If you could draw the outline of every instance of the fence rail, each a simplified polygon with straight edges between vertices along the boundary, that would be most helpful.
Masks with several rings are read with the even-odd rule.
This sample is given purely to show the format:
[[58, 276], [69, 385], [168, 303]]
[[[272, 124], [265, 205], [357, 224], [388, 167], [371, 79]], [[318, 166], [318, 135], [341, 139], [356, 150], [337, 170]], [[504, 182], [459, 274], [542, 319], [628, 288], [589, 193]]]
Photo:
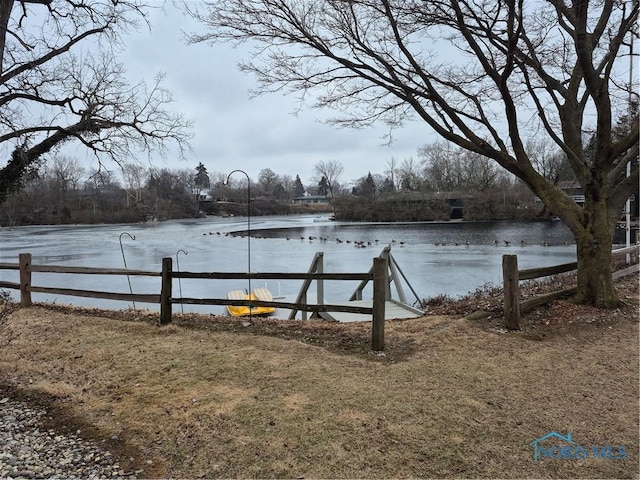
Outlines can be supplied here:
[[[504, 302], [503, 313], [506, 328], [516, 330], [520, 328], [521, 314], [531, 310], [536, 307], [550, 302], [556, 299], [572, 295], [578, 290], [575, 286], [521, 301], [519, 283], [521, 281], [555, 275], [572, 271], [577, 269], [577, 262], [568, 263], [547, 267], [518, 270], [517, 255], [503, 255], [502, 265], [503, 269]], [[638, 261], [639, 245], [613, 250], [612, 255], [613, 259], [628, 255], [635, 257], [634, 261]], [[640, 265], [636, 263], [613, 273], [616, 278], [640, 271]]]
[[[382, 257], [373, 258], [373, 268], [368, 273], [335, 273], [319, 272], [297, 273], [271, 273], [257, 272], [251, 273], [229, 272], [172, 272], [172, 258], [163, 258], [161, 272], [123, 269], [45, 265], [33, 265], [30, 253], [21, 253], [18, 263], [0, 263], [0, 270], [19, 270], [20, 283], [0, 281], [0, 288], [20, 290], [20, 304], [26, 307], [32, 305], [31, 293], [41, 293], [93, 298], [121, 301], [160, 304], [160, 324], [170, 323], [172, 318], [172, 304], [179, 304], [263, 307], [273, 307], [305, 312], [344, 312], [372, 315], [372, 327], [371, 348], [375, 351], [384, 350], [385, 295], [388, 283], [387, 259]], [[331, 280], [373, 282], [373, 307], [324, 304], [307, 304], [305, 295], [293, 303], [287, 302], [252, 300], [237, 300], [218, 298], [193, 298], [172, 296], [173, 279], [234, 279], [303, 280], [307, 286], [315, 280], [320, 286], [324, 280]], [[57, 273], [68, 274], [146, 276], [161, 278], [161, 294], [143, 294], [121, 293], [32, 285], [32, 273]]]

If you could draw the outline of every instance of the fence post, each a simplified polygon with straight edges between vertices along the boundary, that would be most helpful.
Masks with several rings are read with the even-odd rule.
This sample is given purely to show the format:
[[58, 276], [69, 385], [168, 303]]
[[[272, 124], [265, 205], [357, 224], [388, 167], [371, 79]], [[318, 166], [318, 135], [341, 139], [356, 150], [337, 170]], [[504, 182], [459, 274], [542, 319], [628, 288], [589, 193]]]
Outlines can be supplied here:
[[385, 320], [385, 303], [387, 284], [387, 260], [384, 258], [376, 257], [373, 260], [373, 304], [372, 335], [371, 348], [374, 351], [383, 351], [385, 344], [384, 334]]
[[21, 253], [19, 256], [19, 270], [21, 307], [28, 307], [32, 305], [31, 293], [28, 288], [31, 286], [31, 273], [30, 269], [31, 265], [32, 257], [30, 253]]
[[517, 255], [503, 255], [502, 261], [504, 293], [504, 315], [505, 327], [511, 330], [516, 330], [520, 329], [520, 310], [519, 287], [519, 281]]
[[[325, 280], [321, 279], [316, 280], [317, 288], [317, 305], [324, 305], [324, 281]], [[324, 252], [318, 252], [317, 257], [317, 263], [315, 272], [320, 274], [324, 273]]]
[[172, 319], [172, 306], [171, 302], [172, 290], [172, 257], [164, 257], [162, 261], [161, 288], [160, 305], [160, 324], [163, 325], [170, 323]]

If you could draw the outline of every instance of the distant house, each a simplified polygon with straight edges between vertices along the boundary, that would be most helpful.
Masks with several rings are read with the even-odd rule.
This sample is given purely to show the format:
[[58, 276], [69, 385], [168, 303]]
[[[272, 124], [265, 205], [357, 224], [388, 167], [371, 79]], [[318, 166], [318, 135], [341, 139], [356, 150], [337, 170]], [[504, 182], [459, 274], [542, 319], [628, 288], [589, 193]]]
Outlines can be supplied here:
[[295, 204], [330, 204], [330, 199], [323, 195], [308, 195], [306, 196], [302, 196], [294, 198], [292, 202]]
[[[584, 192], [580, 184], [574, 180], [567, 181], [560, 181], [557, 186], [564, 192], [571, 197], [574, 202], [579, 205], [584, 206], [585, 200]], [[632, 220], [637, 222], [639, 214], [639, 204], [636, 195], [631, 195], [630, 198], [629, 212]], [[536, 203], [541, 203], [541, 199], [536, 196]], [[620, 220], [624, 220], [624, 210], [623, 212]]]
[[563, 190], [566, 194], [570, 196], [574, 202], [578, 203], [583, 205], [585, 201], [585, 197], [581, 185], [577, 181], [573, 180], [574, 181], [562, 181], [558, 183], [558, 187]]
[[[561, 189], [565, 193], [570, 196], [572, 200], [576, 203], [580, 205], [584, 205], [585, 197], [581, 185], [577, 181], [573, 180], [569, 180], [567, 181], [562, 181], [558, 182], [557, 187]], [[542, 200], [538, 197], [534, 198], [537, 204], [541, 204]]]

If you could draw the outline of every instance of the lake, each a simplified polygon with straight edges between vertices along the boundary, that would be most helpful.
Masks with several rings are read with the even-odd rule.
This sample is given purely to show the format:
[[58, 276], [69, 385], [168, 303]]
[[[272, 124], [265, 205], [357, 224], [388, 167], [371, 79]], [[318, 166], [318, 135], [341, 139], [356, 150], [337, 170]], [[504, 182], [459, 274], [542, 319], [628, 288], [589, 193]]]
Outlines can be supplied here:
[[[400, 268], [421, 299], [444, 294], [454, 297], [462, 296], [486, 284], [502, 285], [502, 254], [517, 254], [520, 268], [542, 267], [575, 261], [576, 253], [572, 235], [562, 222], [470, 222], [370, 223], [330, 222], [315, 216], [251, 217], [251, 240], [243, 236], [247, 229], [247, 217], [189, 219], [148, 224], [49, 226], [32, 226], [0, 229], [0, 262], [17, 263], [19, 252], [32, 253], [34, 264], [122, 268], [125, 262], [129, 269], [160, 271], [162, 257], [173, 257], [173, 270], [201, 272], [247, 272], [249, 247], [251, 248], [251, 272], [307, 272], [316, 252], [324, 252], [324, 272], [368, 272], [373, 260], [387, 244]], [[33, 285], [129, 293], [128, 277], [34, 273]], [[247, 288], [247, 280], [185, 280], [174, 282], [174, 296], [194, 297], [225, 298], [228, 291]], [[35, 293], [32, 300], [106, 308], [128, 308], [127, 302], [121, 302]], [[302, 281], [252, 281], [252, 287], [265, 286], [276, 296], [294, 301]], [[325, 300], [343, 301], [348, 299], [359, 282], [325, 281]], [[133, 293], [160, 293], [160, 278], [129, 277]], [[222, 314], [224, 306], [185, 306], [183, 310]], [[18, 282], [18, 273], [13, 271], [0, 271], [1, 280]], [[158, 305], [136, 304], [137, 308], [157, 309]], [[413, 302], [411, 291], [405, 287], [405, 293]], [[181, 311], [177, 304], [173, 311]]]

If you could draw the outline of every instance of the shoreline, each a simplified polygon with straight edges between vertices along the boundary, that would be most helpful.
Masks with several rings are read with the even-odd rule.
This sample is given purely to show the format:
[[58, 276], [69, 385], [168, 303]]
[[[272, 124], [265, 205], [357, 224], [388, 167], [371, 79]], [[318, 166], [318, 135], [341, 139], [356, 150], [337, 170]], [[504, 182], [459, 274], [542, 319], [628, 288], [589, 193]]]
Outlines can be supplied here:
[[[552, 217], [541, 218], [533, 217], [528, 218], [500, 219], [467, 220], [461, 219], [416, 221], [382, 221], [378, 222], [366, 221], [354, 221], [326, 220], [330, 223], [338, 223], [346, 225], [350, 224], [359, 225], [385, 225], [440, 224], [454, 224], [505, 223], [509, 222], [524, 223], [553, 222]], [[71, 223], [54, 223], [50, 224], [42, 223], [33, 223], [18, 225], [0, 225], [1, 229], [9, 229], [25, 227], [75, 227], [98, 226], [135, 225], [139, 225], [165, 223], [176, 221], [195, 221], [203, 219], [243, 218], [247, 216], [239, 215], [229, 216], [219, 215], [206, 215], [198, 217], [183, 217], [159, 219], [135, 222], [123, 222]], [[298, 213], [269, 215], [252, 215], [252, 218], [258, 219], [272, 217], [294, 217], [298, 216], [311, 217], [317, 217], [317, 213], [311, 212], [302, 212]]]

